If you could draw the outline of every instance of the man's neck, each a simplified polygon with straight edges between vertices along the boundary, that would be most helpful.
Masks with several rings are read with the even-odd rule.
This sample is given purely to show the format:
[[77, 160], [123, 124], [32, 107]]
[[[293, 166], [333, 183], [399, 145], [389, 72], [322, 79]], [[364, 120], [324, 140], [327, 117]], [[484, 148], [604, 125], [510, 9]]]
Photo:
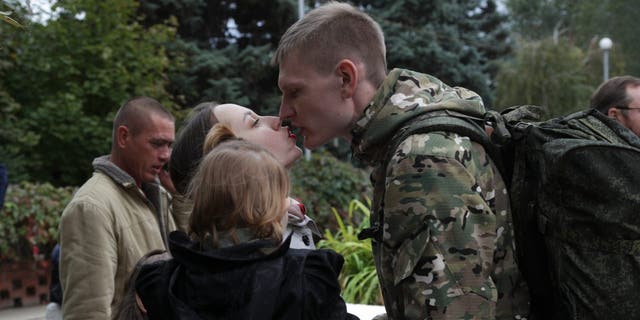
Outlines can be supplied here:
[[136, 179], [134, 175], [132, 175], [129, 169], [125, 164], [125, 162], [116, 150], [112, 150], [110, 155], [109, 160], [110, 161], [119, 168], [127, 174], [133, 178], [138, 188], [142, 188], [142, 182], [137, 179]]

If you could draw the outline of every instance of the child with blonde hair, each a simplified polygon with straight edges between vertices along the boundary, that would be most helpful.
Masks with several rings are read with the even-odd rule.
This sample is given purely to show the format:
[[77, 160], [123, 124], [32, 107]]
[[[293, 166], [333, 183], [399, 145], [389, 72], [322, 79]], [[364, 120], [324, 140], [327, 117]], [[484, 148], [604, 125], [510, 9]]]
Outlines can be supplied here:
[[169, 235], [169, 246], [172, 258], [143, 265], [135, 282], [135, 289], [148, 319], [358, 319], [346, 313], [346, 306], [340, 295], [340, 286], [337, 279], [344, 259], [331, 250], [290, 249], [290, 236], [282, 239], [287, 223], [286, 209], [288, 205], [289, 181], [287, 170], [271, 153], [259, 146], [235, 137], [221, 137], [220, 131], [211, 131], [204, 144], [205, 154], [188, 187], [188, 195], [193, 201], [193, 209], [190, 218], [190, 236], [179, 230]]

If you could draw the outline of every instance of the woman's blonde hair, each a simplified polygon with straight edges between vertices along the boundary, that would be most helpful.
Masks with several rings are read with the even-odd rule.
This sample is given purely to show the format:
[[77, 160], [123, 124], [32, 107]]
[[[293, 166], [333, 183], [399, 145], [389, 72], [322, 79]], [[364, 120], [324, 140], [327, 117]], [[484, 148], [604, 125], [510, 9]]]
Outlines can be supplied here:
[[230, 233], [236, 243], [238, 242], [235, 231], [238, 227], [248, 228], [256, 238], [270, 238], [278, 241], [282, 240], [283, 226], [281, 222], [286, 211], [285, 202], [289, 192], [289, 178], [286, 169], [276, 160], [274, 156], [262, 147], [236, 137], [230, 129], [223, 124], [213, 126], [207, 135], [203, 148], [204, 156], [190, 184], [188, 196], [193, 200], [193, 209], [190, 219], [190, 228], [193, 238], [201, 242], [211, 235], [214, 245], [218, 244], [219, 232], [226, 231]]

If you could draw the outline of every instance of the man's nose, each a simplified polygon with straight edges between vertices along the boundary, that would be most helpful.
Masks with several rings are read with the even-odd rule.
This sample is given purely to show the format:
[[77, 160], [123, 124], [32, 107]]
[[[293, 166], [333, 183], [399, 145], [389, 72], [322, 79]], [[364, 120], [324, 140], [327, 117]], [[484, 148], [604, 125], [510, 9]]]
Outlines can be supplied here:
[[288, 119], [293, 117], [295, 113], [286, 100], [283, 98], [280, 106], [279, 115], [280, 120], [283, 120]]
[[159, 153], [159, 157], [161, 161], [168, 162], [171, 154], [171, 147], [167, 146], [163, 146], [165, 147], [162, 147]]

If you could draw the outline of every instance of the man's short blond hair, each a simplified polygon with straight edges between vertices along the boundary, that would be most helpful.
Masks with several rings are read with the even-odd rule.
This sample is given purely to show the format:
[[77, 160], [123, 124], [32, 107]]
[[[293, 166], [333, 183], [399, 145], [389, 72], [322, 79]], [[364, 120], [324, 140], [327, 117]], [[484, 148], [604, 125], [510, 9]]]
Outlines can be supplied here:
[[340, 60], [347, 59], [364, 64], [367, 80], [377, 86], [383, 81], [386, 75], [386, 50], [383, 33], [378, 23], [369, 16], [349, 4], [332, 1], [312, 10], [288, 29], [282, 37], [272, 60], [272, 64], [279, 65], [286, 59], [289, 54], [303, 53], [299, 57], [312, 64], [318, 72], [325, 74], [330, 73]]

